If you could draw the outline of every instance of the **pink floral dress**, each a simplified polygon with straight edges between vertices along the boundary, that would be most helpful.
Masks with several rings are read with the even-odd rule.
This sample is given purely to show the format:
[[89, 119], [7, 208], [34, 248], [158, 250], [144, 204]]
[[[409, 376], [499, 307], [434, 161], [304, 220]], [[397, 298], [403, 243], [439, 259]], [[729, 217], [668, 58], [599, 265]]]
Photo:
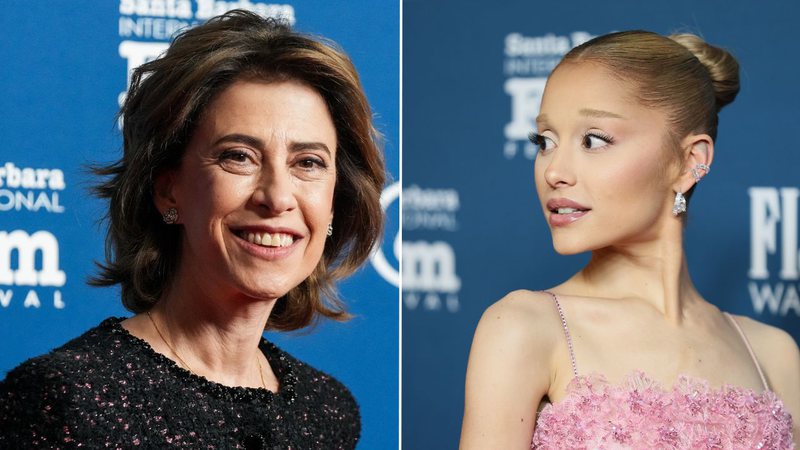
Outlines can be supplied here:
[[556, 296], [551, 293], [560, 314], [568, 344], [574, 377], [567, 387], [567, 395], [561, 402], [546, 405], [539, 414], [531, 445], [532, 449], [771, 449], [779, 450], [794, 449], [792, 434], [792, 417], [769, 387], [747, 339], [735, 320], [729, 314], [725, 314], [739, 332], [755, 363], [765, 388], [763, 392], [757, 393], [752, 390], [728, 385], [714, 390], [706, 380], [681, 375], [671, 389], [665, 389], [641, 371], [634, 371], [619, 385], [611, 384], [600, 374], [578, 375], [572, 344], [564, 315]]

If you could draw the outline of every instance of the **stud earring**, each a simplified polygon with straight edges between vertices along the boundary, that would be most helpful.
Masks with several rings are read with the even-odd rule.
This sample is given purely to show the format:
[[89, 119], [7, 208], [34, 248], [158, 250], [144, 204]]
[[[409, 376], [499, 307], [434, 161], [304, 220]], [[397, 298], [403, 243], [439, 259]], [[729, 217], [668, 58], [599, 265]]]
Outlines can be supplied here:
[[672, 210], [673, 216], [677, 216], [686, 211], [686, 200], [681, 192], [676, 192], [676, 193]]
[[330, 222], [327, 228], [327, 236], [332, 236], [333, 232], [332, 222], [331, 224]]
[[703, 170], [704, 171], [704, 175], [706, 175], [710, 172], [710, 168], [708, 165], [700, 163], [696, 165], [692, 170], [691, 168], [692, 175], [696, 182], [700, 182], [701, 178], [699, 171], [699, 170]]
[[163, 221], [167, 224], [173, 224], [177, 223], [178, 219], [178, 212], [176, 208], [172, 207], [170, 207], [163, 213], [162, 217]]

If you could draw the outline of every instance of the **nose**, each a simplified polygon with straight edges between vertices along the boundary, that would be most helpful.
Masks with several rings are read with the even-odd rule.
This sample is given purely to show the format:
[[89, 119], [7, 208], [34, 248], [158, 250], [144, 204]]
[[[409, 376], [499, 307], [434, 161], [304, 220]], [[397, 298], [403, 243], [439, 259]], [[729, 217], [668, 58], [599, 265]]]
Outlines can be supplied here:
[[[576, 181], [576, 176], [570, 150], [565, 147], [559, 147], [546, 156], [540, 155], [542, 164], [545, 164], [544, 177], [547, 184], [554, 189], [574, 185]], [[541, 162], [537, 160], [537, 163]]]
[[252, 200], [254, 204], [269, 211], [270, 215], [279, 215], [284, 212], [289, 211], [297, 207], [297, 202], [294, 182], [288, 168], [270, 168], [266, 167], [258, 181], [252, 195]]

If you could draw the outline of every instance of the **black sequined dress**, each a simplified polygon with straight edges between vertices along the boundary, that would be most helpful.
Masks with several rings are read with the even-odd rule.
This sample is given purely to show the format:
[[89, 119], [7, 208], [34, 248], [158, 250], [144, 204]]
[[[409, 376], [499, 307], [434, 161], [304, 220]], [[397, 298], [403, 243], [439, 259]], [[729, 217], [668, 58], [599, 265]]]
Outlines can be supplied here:
[[277, 393], [262, 389], [224, 386], [193, 374], [152, 349], [146, 342], [132, 335], [120, 325], [122, 318], [109, 318], [96, 327], [52, 352], [29, 360], [12, 370], [0, 385], [0, 449], [57, 448], [168, 448], [219, 449], [238, 448], [289, 449], [353, 449], [360, 435], [360, 420], [358, 407], [351, 393], [337, 380], [299, 361], [262, 338], [261, 347], [281, 385]]

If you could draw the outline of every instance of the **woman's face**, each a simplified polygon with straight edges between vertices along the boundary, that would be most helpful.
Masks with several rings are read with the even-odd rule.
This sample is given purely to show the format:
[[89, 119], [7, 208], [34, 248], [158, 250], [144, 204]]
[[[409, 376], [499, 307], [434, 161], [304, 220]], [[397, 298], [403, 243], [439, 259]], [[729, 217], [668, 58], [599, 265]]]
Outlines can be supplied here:
[[332, 221], [333, 197], [336, 178], [336, 159], [337, 138], [334, 125], [324, 100], [314, 89], [295, 81], [270, 82], [238, 81], [220, 93], [205, 110], [187, 147], [180, 168], [168, 176], [164, 191], [179, 211], [179, 222], [184, 228], [180, 272], [188, 272], [210, 295], [270, 299], [282, 296], [310, 275], [319, 261], [323, 252], [328, 224]]
[[535, 180], [540, 201], [551, 230], [555, 249], [561, 254], [572, 254], [614, 246], [622, 246], [656, 239], [665, 220], [675, 220], [670, 214], [673, 193], [671, 175], [674, 171], [670, 159], [672, 152], [667, 146], [667, 118], [664, 112], [643, 106], [634, 97], [634, 85], [613, 76], [602, 66], [589, 62], [563, 64], [553, 73], [547, 83], [537, 121], [537, 140], [540, 150], [535, 161]]

